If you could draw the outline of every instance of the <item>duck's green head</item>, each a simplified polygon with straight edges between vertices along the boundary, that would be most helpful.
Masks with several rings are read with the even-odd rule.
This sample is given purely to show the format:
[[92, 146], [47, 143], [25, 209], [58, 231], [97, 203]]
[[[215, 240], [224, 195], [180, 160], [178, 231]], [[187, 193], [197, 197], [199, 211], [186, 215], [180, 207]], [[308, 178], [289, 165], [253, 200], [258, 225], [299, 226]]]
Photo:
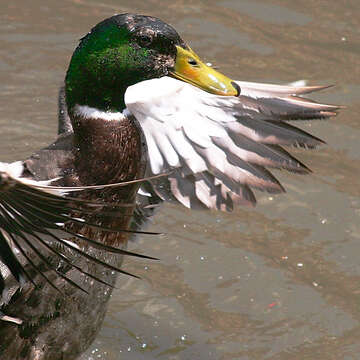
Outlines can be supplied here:
[[169, 25], [154, 17], [130, 14], [120, 14], [107, 19], [96, 25], [80, 42], [71, 59], [66, 78], [66, 95], [68, 108], [70, 113], [75, 105], [85, 105], [105, 111], [120, 111], [125, 108], [124, 95], [127, 88], [132, 85], [145, 80], [167, 76], [172, 76], [192, 84], [210, 92], [221, 95], [238, 95], [239, 87], [228, 78], [202, 63], [198, 57], [185, 43], [174, 29]]

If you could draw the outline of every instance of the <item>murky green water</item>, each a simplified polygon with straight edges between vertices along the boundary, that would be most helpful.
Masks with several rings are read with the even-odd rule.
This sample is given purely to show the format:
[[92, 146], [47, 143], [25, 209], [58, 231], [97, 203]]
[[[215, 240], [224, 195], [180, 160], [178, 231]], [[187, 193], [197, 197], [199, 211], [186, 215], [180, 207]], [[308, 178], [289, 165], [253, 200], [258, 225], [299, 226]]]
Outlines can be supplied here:
[[129, 246], [133, 249], [162, 259], [157, 262], [126, 260], [126, 269], [139, 275], [143, 281], [120, 277], [101, 332], [96, 341], [82, 359], [192, 359], [242, 359], [300, 360], [309, 359], [360, 359], [360, 125], [360, 1], [302, 0], [225, 1], [203, 0], [144, 1], [88, 0], [15, 0], [11, 2], [0, 0], [0, 152], [2, 161], [20, 159], [50, 142], [56, 134], [56, 93], [77, 40], [97, 22], [115, 13], [134, 12], [157, 16], [172, 24], [200, 55], [234, 78], [242, 80], [288, 82], [308, 78], [312, 84], [336, 84], [336, 87], [316, 96], [318, 100], [348, 106], [338, 117], [327, 122], [319, 121], [303, 127], [327, 141], [328, 145], [316, 151], [295, 151], [296, 155], [314, 170], [314, 175], [299, 178], [282, 172], [278, 175], [289, 191], [284, 195], [272, 197], [259, 193], [259, 205], [253, 210], [241, 208], [230, 214], [191, 212], [178, 206], [164, 206], [155, 218], [150, 229], [167, 232], [167, 236], [142, 238]]

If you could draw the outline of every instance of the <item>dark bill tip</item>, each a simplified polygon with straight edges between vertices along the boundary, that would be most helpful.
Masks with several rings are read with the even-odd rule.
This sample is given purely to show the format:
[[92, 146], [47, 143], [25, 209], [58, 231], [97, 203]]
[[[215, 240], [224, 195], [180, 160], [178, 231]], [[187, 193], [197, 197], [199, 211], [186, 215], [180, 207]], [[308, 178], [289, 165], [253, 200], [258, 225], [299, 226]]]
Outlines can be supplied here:
[[233, 81], [232, 80], [231, 85], [237, 90], [237, 94], [234, 96], [239, 96], [241, 92], [241, 89], [239, 85]]

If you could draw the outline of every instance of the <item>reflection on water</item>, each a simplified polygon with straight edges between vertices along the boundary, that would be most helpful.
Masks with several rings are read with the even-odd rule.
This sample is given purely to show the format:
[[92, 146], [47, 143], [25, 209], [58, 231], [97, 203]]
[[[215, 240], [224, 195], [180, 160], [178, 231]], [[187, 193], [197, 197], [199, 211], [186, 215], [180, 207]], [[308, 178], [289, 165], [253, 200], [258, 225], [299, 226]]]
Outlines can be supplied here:
[[142, 276], [142, 281], [121, 277], [114, 293], [103, 328], [96, 341], [82, 359], [273, 359], [357, 359], [360, 352], [359, 336], [360, 332], [359, 284], [360, 276], [360, 197], [359, 182], [360, 152], [358, 140], [360, 134], [358, 89], [360, 85], [359, 37], [359, 0], [343, 2], [299, 0], [225, 1], [163, 1], [68, 0], [61, 2], [38, 0], [31, 2], [16, 0], [3, 6], [0, 16], [0, 93], [1, 159], [12, 160], [24, 157], [50, 141], [56, 134], [56, 94], [72, 51], [78, 40], [94, 24], [113, 13], [134, 12], [155, 15], [174, 25], [201, 56], [212, 62], [234, 78], [245, 80], [288, 82], [304, 78], [320, 84], [338, 84], [335, 88], [318, 95], [318, 100], [348, 105], [338, 117], [329, 121], [303, 125], [305, 129], [328, 141], [328, 146], [315, 151], [296, 150], [296, 155], [316, 172], [310, 177], [298, 177], [283, 173], [278, 174], [288, 191], [285, 195], [273, 197], [262, 193], [256, 210], [240, 209], [230, 214], [191, 212], [169, 204], [158, 213], [150, 229], [166, 231], [167, 235], [158, 239], [142, 237], [130, 247], [161, 258], [158, 262], [128, 260], [126, 264], [128, 270]]

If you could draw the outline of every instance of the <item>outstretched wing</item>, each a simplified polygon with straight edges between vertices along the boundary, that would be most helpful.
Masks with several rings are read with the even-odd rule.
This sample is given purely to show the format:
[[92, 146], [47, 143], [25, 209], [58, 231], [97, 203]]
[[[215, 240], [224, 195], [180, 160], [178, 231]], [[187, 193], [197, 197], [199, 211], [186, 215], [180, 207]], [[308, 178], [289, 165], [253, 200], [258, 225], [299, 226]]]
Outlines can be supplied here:
[[133, 207], [133, 204], [106, 203], [83, 199], [72, 196], [73, 191], [80, 192], [85, 190], [89, 192], [109, 187], [123, 186], [129, 183], [109, 184], [95, 186], [73, 187], [65, 187], [51, 186], [49, 181], [36, 181], [20, 177], [22, 170], [22, 162], [8, 164], [0, 163], [0, 294], [6, 304], [6, 295], [3, 291], [5, 284], [4, 278], [11, 273], [20, 285], [27, 280], [33, 282], [32, 277], [26, 269], [25, 264], [29, 264], [31, 269], [44, 278], [51, 286], [56, 287], [46, 276], [39, 263], [44, 264], [65, 280], [81, 290], [86, 291], [60, 271], [55, 263], [48, 261], [48, 255], [51, 254], [67, 265], [76, 269], [80, 272], [102, 283], [111, 286], [99, 278], [89, 273], [69, 260], [59, 248], [69, 249], [95, 263], [100, 264], [111, 270], [134, 276], [123, 270], [101, 260], [85, 252], [73, 242], [66, 238], [76, 238], [87, 243], [91, 247], [117, 254], [155, 259], [150, 257], [103, 244], [90, 236], [85, 236], [75, 229], [87, 226], [100, 231], [157, 234], [150, 232], [144, 232], [126, 229], [110, 228], [102, 225], [104, 219], [120, 216], [125, 216], [123, 211], [124, 207]]
[[148, 145], [149, 174], [157, 174], [173, 169], [168, 179], [152, 181], [153, 190], [161, 199], [168, 200], [175, 199], [191, 209], [195, 207], [226, 210], [232, 209], [234, 203], [253, 205], [257, 202], [251, 188], [263, 190], [273, 193], [283, 192], [284, 188], [267, 168], [280, 168], [302, 174], [310, 172], [307, 167], [288, 153], [282, 146], [297, 146], [312, 148], [324, 143], [320, 139], [288, 123], [287, 120], [298, 120], [323, 119], [335, 115], [339, 107], [317, 103], [300, 96], [326, 88], [317, 86], [306, 86], [300, 87], [242, 82], [237, 82], [241, 89], [241, 94], [237, 97], [225, 97], [209, 94], [193, 86], [169, 77], [164, 77], [139, 83], [128, 88], [125, 95], [125, 100], [128, 111], [140, 122]]

